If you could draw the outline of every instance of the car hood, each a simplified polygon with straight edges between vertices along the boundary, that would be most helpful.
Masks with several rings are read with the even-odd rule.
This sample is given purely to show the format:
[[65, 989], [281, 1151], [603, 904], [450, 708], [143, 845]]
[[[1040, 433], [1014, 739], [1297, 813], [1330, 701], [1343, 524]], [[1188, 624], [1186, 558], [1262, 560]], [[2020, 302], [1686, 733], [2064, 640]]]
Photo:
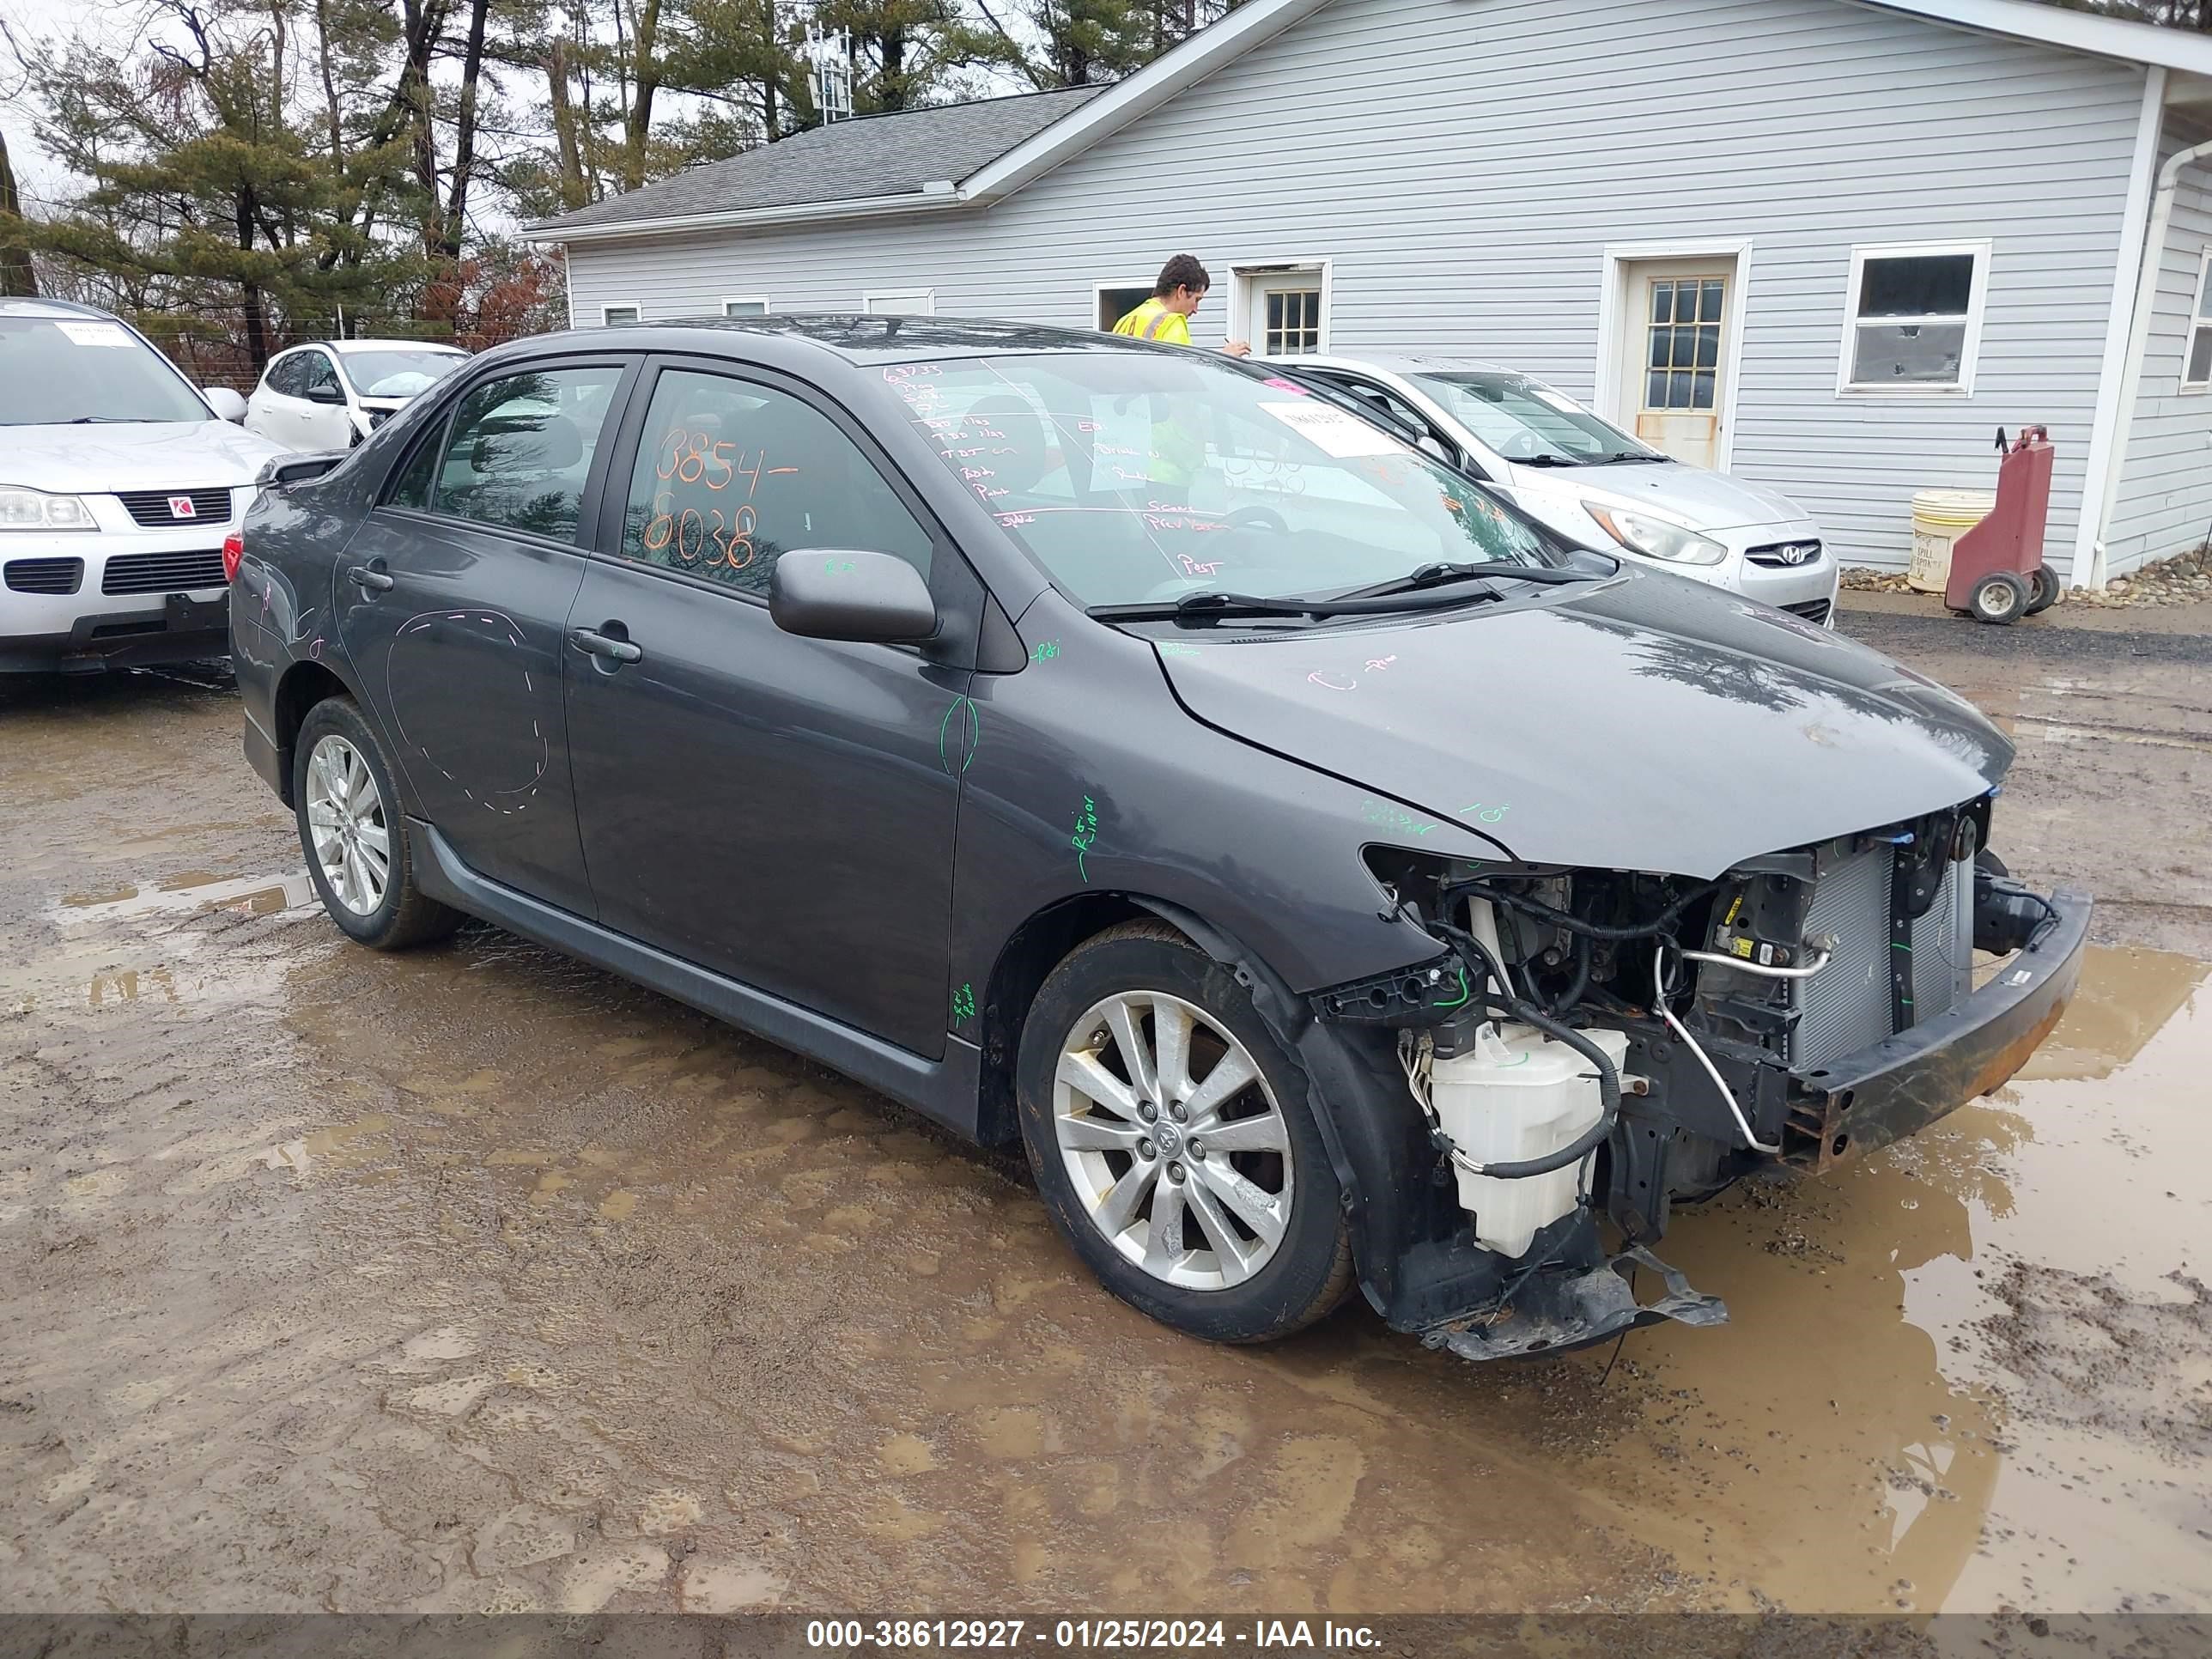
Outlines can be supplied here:
[[125, 490], [251, 485], [267, 458], [288, 453], [283, 447], [229, 422], [210, 418], [204, 422], [18, 426], [0, 432], [0, 481], [54, 493], [111, 493]]
[[[1666, 574], [1632, 568], [1591, 590], [1559, 590], [1509, 609], [1477, 607], [1373, 627], [1335, 627], [1265, 637], [1180, 631], [1160, 651], [1160, 662], [1187, 709], [1208, 726], [1489, 836], [1521, 860], [1711, 878], [1748, 858], [1885, 824], [1978, 797], [2000, 781], [2014, 746], [1963, 698], [1853, 641], [1785, 614]], [[1430, 829], [1393, 811], [1380, 817], [1414, 841]]]
[[1611, 497], [1630, 510], [1645, 505], [1674, 515], [1693, 528], [1713, 530], [1807, 520], [1808, 514], [1785, 495], [1721, 473], [1673, 462], [1661, 463], [1624, 463], [1579, 467], [1516, 470], [1519, 481], [1570, 489], [1584, 496]]

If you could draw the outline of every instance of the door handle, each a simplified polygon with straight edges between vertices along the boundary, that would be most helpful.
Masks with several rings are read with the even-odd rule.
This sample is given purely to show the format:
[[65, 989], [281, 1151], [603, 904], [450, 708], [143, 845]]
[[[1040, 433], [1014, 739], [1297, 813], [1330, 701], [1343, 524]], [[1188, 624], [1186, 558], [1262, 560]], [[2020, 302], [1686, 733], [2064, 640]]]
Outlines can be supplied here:
[[626, 640], [615, 638], [589, 628], [580, 627], [571, 630], [570, 641], [574, 647], [588, 655], [610, 660], [617, 664], [636, 663], [643, 659], [642, 648]]
[[373, 564], [351, 566], [347, 572], [348, 579], [367, 592], [386, 592], [395, 586], [394, 579], [378, 567], [382, 562], [379, 561]]

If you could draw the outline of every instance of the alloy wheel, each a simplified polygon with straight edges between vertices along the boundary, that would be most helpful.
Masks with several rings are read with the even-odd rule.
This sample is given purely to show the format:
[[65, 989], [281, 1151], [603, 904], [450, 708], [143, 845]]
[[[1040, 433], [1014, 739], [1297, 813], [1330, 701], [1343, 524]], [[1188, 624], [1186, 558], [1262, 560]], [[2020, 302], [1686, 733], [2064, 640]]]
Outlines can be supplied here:
[[348, 738], [334, 734], [323, 737], [312, 750], [307, 771], [307, 816], [314, 855], [331, 893], [351, 913], [362, 916], [373, 915], [383, 903], [390, 878], [391, 834], [380, 792], [363, 756]]
[[1103, 999], [1073, 1025], [1058, 1058], [1052, 1117], [1060, 1157], [1090, 1220], [1121, 1255], [1164, 1282], [1190, 1289], [1218, 1290], [1243, 1282], [1267, 1265], [1286, 1236], [1294, 1194], [1294, 1169], [1289, 1127], [1256, 1061], [1243, 1042], [1199, 1006], [1164, 993], [1135, 990]]

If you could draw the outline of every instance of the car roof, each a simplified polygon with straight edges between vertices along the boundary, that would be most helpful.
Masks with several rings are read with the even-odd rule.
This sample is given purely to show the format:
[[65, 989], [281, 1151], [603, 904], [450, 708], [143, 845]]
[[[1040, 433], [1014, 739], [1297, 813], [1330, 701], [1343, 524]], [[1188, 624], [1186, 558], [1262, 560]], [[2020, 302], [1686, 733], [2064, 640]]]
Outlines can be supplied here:
[[48, 319], [87, 317], [120, 321], [112, 313], [80, 302], [51, 298], [9, 297], [0, 299], [0, 316], [21, 316]]
[[302, 343], [324, 346], [342, 355], [360, 351], [414, 350], [442, 353], [465, 356], [470, 355], [466, 350], [447, 343], [398, 338], [349, 338], [345, 339], [309, 342]]
[[501, 354], [555, 342], [564, 350], [605, 347], [617, 337], [629, 349], [698, 350], [719, 339], [744, 337], [758, 346], [786, 342], [804, 356], [828, 356], [857, 365], [984, 356], [1014, 356], [1059, 351], [1123, 352], [1179, 352], [1188, 349], [1097, 331], [1003, 319], [839, 313], [777, 313], [762, 317], [671, 319], [607, 327], [589, 327], [515, 343]]

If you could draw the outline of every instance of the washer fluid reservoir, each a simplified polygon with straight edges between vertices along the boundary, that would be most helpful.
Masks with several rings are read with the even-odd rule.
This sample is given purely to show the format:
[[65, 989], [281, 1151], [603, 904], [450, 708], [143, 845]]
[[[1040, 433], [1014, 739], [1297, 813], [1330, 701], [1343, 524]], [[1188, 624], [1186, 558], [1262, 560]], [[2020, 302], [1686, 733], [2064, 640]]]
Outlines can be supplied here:
[[[1480, 1027], [1468, 1051], [1432, 1062], [1431, 1099], [1443, 1130], [1462, 1152], [1479, 1163], [1511, 1162], [1542, 1157], [1568, 1145], [1598, 1122], [1603, 1109], [1595, 1070], [1585, 1055], [1524, 1024], [1501, 1022]], [[1460, 1203], [1474, 1217], [1476, 1243], [1512, 1258], [1525, 1255], [1539, 1229], [1570, 1213], [1595, 1151], [1586, 1158], [1550, 1174], [1512, 1181], [1474, 1175], [1454, 1164]], [[1582, 1031], [1619, 1069], [1625, 1064], [1629, 1040], [1625, 1033], [1607, 1029]]]

